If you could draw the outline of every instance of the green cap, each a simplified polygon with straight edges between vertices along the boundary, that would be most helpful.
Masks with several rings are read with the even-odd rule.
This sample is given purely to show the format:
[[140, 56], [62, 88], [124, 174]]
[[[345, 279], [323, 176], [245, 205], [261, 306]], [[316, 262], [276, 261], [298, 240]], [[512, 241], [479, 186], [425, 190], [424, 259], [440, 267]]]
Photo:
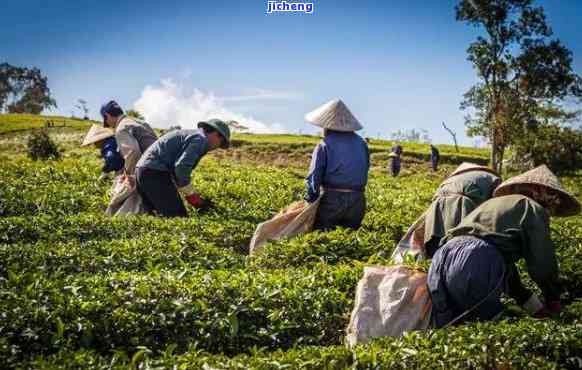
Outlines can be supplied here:
[[209, 119], [211, 120], [199, 122], [197, 126], [200, 128], [207, 127], [214, 129], [219, 132], [219, 133], [224, 139], [224, 145], [221, 147], [225, 149], [229, 147], [230, 143], [230, 129], [226, 123], [219, 119]]

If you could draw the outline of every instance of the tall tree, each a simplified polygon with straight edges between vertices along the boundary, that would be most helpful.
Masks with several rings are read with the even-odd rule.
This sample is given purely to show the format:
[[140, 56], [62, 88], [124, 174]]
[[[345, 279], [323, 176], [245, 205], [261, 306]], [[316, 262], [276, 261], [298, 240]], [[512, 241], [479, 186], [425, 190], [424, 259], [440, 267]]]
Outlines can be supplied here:
[[461, 108], [469, 110], [466, 120], [469, 136], [479, 135], [487, 137], [491, 144], [491, 165], [496, 171], [501, 171], [505, 149], [515, 141], [535, 120], [545, 104], [558, 104], [568, 97], [582, 98], [582, 79], [572, 70], [572, 53], [558, 40], [551, 39], [552, 31], [548, 25], [542, 7], [533, 6], [533, 0], [460, 0], [456, 7], [456, 19], [483, 30], [484, 34], [471, 44], [467, 50], [469, 61], [473, 63], [479, 80], [464, 96]]
[[88, 120], [89, 119], [88, 115], [89, 109], [87, 106], [87, 101], [83, 99], [78, 99], [78, 104], [74, 106], [81, 111], [84, 120]]
[[7, 111], [11, 113], [26, 113], [39, 114], [45, 109], [49, 109], [57, 106], [55, 101], [51, 96], [47, 78], [42, 75], [41, 71], [37, 68], [30, 68], [13, 66], [7, 63], [2, 63], [0, 66], [0, 111]]

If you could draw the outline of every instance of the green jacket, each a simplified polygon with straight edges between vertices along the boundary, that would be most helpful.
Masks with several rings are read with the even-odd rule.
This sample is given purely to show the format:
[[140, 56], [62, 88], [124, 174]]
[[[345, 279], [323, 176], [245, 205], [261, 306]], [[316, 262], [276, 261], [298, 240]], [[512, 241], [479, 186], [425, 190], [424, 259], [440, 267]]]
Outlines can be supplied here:
[[470, 213], [482, 203], [491, 198], [493, 192], [500, 182], [500, 178], [492, 174], [485, 171], [471, 171], [447, 179], [440, 185], [433, 199], [432, 203], [427, 210], [425, 214], [425, 229], [424, 234], [425, 248], [430, 257], [436, 250], [441, 240], [449, 230], [455, 227]]
[[448, 232], [441, 242], [441, 246], [456, 236], [474, 236], [488, 241], [496, 246], [508, 265], [513, 268], [513, 264], [522, 258], [526, 261], [528, 272], [533, 281], [541, 288], [545, 297], [549, 299], [558, 299], [560, 292], [558, 277], [559, 271], [554, 246], [550, 238], [549, 219], [549, 213], [539, 204], [533, 200], [522, 195], [509, 195], [491, 199], [485, 202], [472, 212], [456, 227]]

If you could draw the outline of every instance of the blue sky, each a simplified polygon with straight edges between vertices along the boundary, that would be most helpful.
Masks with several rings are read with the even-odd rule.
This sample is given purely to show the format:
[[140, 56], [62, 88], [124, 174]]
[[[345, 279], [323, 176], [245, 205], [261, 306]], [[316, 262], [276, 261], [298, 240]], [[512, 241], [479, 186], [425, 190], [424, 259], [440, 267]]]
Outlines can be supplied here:
[[[77, 98], [85, 98], [89, 103], [91, 116], [97, 117], [99, 104], [112, 97], [126, 107], [139, 107], [156, 126], [193, 126], [193, 121], [209, 114], [247, 120], [252, 127], [281, 129], [291, 132], [312, 133], [316, 130], [302, 119], [305, 113], [334, 97], [341, 97], [365, 126], [365, 135], [386, 137], [398, 129], [425, 128], [436, 143], [449, 142], [448, 134], [441, 127], [442, 120], [457, 131], [464, 144], [474, 143], [464, 135], [463, 114], [458, 108], [462, 95], [475, 81], [475, 75], [466, 57], [466, 48], [476, 35], [476, 30], [454, 20], [454, 0], [364, 1], [314, 0], [314, 14], [266, 14], [267, 1], [253, 0], [182, 1], [2, 0], [0, 7], [0, 60], [17, 65], [37, 66], [48, 76], [50, 86], [59, 106], [55, 113], [70, 115]], [[538, 1], [544, 7], [549, 23], [559, 38], [573, 51], [576, 71], [582, 75], [582, 2], [575, 0]]]

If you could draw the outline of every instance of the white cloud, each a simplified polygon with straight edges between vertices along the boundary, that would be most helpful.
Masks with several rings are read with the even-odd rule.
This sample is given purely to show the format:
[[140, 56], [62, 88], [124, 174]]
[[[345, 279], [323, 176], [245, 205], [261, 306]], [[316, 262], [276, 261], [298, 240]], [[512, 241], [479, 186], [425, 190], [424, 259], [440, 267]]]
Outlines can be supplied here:
[[[160, 86], [146, 86], [142, 92], [140, 98], [134, 103], [133, 107], [144, 115], [147, 121], [155, 127], [163, 128], [178, 125], [184, 128], [194, 128], [197, 122], [213, 118], [219, 118], [225, 120], [234, 120], [247, 127], [253, 133], [281, 133], [286, 132], [282, 125], [275, 123], [266, 123], [247, 115], [235, 112], [225, 106], [225, 103], [234, 98], [220, 98], [211, 93], [206, 93], [198, 89], [187, 91], [171, 79], [161, 80]], [[268, 96], [275, 96], [268, 90], [255, 90], [253, 94], [243, 95], [253, 99], [268, 99]], [[242, 97], [234, 97], [236, 101], [243, 101]]]

